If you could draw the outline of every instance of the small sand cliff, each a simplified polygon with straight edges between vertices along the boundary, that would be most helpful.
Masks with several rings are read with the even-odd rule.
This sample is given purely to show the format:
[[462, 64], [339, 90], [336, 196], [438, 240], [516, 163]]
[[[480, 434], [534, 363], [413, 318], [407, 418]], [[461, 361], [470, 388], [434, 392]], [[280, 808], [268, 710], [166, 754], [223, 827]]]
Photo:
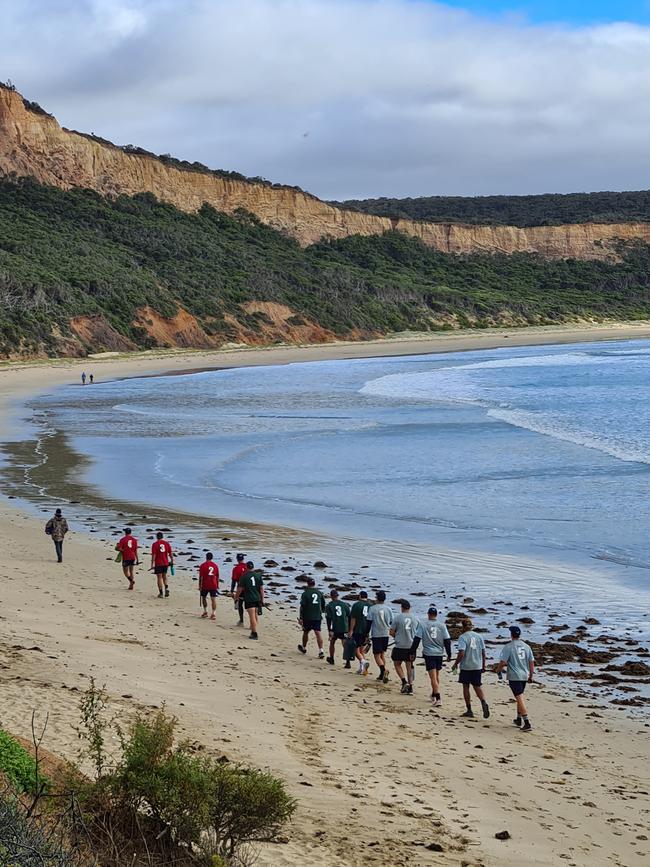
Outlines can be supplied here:
[[611, 255], [611, 244], [618, 240], [640, 240], [650, 243], [650, 223], [588, 224], [523, 228], [504, 226], [483, 226], [421, 222], [380, 217], [336, 208], [298, 189], [237, 180], [178, 168], [151, 156], [127, 152], [108, 143], [62, 128], [53, 116], [29, 107], [18, 92], [0, 87], [0, 175], [30, 176], [43, 183], [66, 189], [74, 187], [90, 188], [105, 196], [147, 192], [187, 212], [197, 211], [205, 202], [228, 214], [244, 208], [269, 225], [290, 234], [305, 246], [327, 237], [340, 238], [356, 235], [376, 235], [394, 229], [419, 238], [428, 245], [447, 253], [498, 252], [504, 253], [535, 252], [550, 258], [598, 259]]

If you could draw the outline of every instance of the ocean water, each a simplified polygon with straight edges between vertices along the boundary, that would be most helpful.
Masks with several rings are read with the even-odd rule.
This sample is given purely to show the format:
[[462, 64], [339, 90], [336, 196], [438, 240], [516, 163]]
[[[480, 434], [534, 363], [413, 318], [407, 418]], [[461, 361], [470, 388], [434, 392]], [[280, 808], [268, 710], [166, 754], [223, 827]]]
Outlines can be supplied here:
[[396, 543], [532, 556], [582, 568], [590, 563], [646, 604], [650, 598], [649, 500], [650, 490], [650, 340], [549, 347], [531, 347], [400, 358], [324, 362], [204, 372], [189, 375], [133, 379], [62, 388], [30, 402], [43, 439], [63, 435], [67, 446], [86, 458], [75, 477], [115, 501], [160, 506], [189, 513], [305, 529], [384, 546]]

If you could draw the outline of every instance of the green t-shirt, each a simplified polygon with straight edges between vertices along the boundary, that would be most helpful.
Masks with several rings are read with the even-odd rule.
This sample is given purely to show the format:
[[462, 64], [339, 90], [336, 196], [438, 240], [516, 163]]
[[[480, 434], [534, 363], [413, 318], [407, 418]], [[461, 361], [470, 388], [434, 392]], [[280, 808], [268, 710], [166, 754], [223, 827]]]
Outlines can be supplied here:
[[350, 618], [355, 620], [354, 633], [361, 636], [366, 636], [370, 627], [370, 623], [367, 618], [370, 607], [368, 600], [360, 600], [355, 602], [351, 609]]
[[253, 570], [245, 573], [240, 579], [239, 586], [241, 589], [245, 607], [253, 607], [257, 604], [261, 603], [262, 599], [260, 588], [263, 586], [263, 574], [261, 570]]
[[318, 621], [322, 619], [323, 612], [325, 609], [325, 600], [321, 591], [312, 587], [304, 590], [301, 596], [300, 603], [300, 616], [303, 621]]
[[326, 607], [326, 615], [328, 626], [332, 632], [338, 634], [343, 633], [347, 633], [349, 630], [350, 606], [345, 601], [337, 600], [331, 600]]

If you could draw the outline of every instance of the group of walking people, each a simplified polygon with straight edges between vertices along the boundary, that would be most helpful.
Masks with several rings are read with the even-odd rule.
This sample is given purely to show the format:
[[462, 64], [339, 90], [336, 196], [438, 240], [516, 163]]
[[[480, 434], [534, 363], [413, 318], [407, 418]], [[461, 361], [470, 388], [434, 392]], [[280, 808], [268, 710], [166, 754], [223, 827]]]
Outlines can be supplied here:
[[[479, 701], [483, 718], [489, 718], [490, 710], [483, 687], [482, 675], [488, 669], [485, 642], [468, 617], [462, 620], [456, 655], [452, 662], [452, 641], [447, 625], [439, 620], [436, 605], [429, 605], [425, 619], [415, 616], [407, 599], [399, 600], [400, 611], [396, 614], [386, 600], [386, 593], [380, 589], [372, 602], [365, 590], [359, 592], [357, 600], [351, 605], [341, 598], [338, 590], [330, 589], [328, 602], [312, 577], [300, 597], [298, 618], [302, 631], [298, 652], [306, 655], [310, 634], [314, 634], [319, 658], [334, 666], [337, 641], [341, 644], [345, 669], [351, 669], [354, 660], [357, 664], [357, 675], [368, 676], [370, 667], [368, 656], [371, 652], [378, 669], [377, 681], [386, 684], [390, 681], [387, 654], [392, 641], [391, 659], [403, 694], [412, 695], [414, 691], [416, 658], [420, 649], [430, 684], [433, 707], [441, 707], [441, 674], [445, 660], [452, 665], [452, 673], [458, 672], [466, 709], [462, 716], [473, 719], [472, 692]], [[504, 669], [517, 706], [517, 715], [513, 722], [525, 732], [532, 729], [523, 695], [527, 684], [533, 682], [535, 665], [532, 649], [522, 640], [520, 626], [509, 626], [511, 640], [502, 648], [496, 671], [501, 680]], [[244, 611], [248, 618], [251, 640], [258, 640], [258, 624], [265, 605], [263, 572], [240, 552], [231, 571], [230, 595], [238, 615], [238, 625], [244, 625]], [[203, 618], [215, 621], [221, 574], [212, 552], [206, 552], [204, 561], [198, 568], [198, 586]], [[170, 543], [159, 530], [150, 550], [151, 570], [155, 576], [159, 599], [168, 599], [170, 595], [168, 576], [174, 574], [174, 552]], [[130, 591], [135, 587], [135, 566], [139, 564], [139, 544], [128, 526], [115, 546]], [[62, 562], [63, 539], [69, 528], [60, 508], [45, 526], [54, 541], [58, 562]], [[326, 624], [328, 643], [326, 656], [323, 635], [323, 618]]]

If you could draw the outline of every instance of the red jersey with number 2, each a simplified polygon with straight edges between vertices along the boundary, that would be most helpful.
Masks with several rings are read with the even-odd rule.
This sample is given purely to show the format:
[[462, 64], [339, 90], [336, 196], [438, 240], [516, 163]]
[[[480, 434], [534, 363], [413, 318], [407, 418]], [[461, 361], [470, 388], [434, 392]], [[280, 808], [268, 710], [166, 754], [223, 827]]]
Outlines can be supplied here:
[[170, 543], [166, 540], [157, 540], [152, 546], [152, 553], [154, 561], [154, 566], [158, 566], [162, 567], [170, 565], [172, 554], [172, 549]]
[[219, 587], [219, 570], [217, 565], [212, 561], [206, 561], [199, 567], [200, 585], [201, 590], [208, 591], [216, 591]]

